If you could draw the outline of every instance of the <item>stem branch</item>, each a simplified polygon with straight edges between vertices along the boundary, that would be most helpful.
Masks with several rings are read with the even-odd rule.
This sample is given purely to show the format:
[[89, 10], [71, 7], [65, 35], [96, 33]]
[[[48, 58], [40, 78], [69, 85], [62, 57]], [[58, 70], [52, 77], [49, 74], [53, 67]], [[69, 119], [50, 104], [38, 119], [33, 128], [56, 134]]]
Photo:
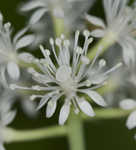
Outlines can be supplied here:
[[71, 114], [68, 124], [68, 136], [70, 148], [70, 150], [85, 150], [85, 146], [83, 145], [85, 145], [84, 141], [83, 128], [83, 123], [81, 119], [82, 118], [74, 114]]
[[102, 47], [102, 51], [101, 54], [103, 54], [109, 47], [115, 43], [116, 39], [116, 35], [114, 33], [110, 32], [109, 32], [97, 43], [99, 44], [97, 44], [92, 48], [88, 54], [88, 57], [91, 59], [93, 59], [95, 56], [99, 48]]
[[5, 142], [9, 143], [12, 142], [28, 141], [30, 141], [46, 138], [58, 137], [62, 136], [66, 136], [67, 133], [66, 126], [53, 126], [55, 127], [43, 128], [39, 129], [27, 130], [17, 130], [9, 128], [6, 129], [4, 133], [5, 137]]

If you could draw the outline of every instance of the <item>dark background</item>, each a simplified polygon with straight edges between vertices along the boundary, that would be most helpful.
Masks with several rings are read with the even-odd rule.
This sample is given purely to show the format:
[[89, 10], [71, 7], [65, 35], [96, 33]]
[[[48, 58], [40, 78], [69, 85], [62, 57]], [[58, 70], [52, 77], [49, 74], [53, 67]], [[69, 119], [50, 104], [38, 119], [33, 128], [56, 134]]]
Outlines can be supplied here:
[[[136, 142], [133, 137], [136, 132], [136, 130], [132, 130], [130, 132], [125, 126], [125, 119], [117, 119], [111, 120], [113, 119], [109, 120], [101, 120], [88, 123], [84, 123], [84, 137], [86, 145], [86, 150], [135, 150], [136, 148]], [[39, 141], [29, 142], [23, 142], [6, 145], [7, 150], [31, 150], [29, 149], [38, 150], [68, 150], [68, 142], [67, 138], [52, 138], [50, 139], [44, 139]], [[58, 114], [57, 114], [50, 119], [46, 119], [44, 113], [44, 109], [42, 110], [40, 116], [34, 119], [32, 119], [28, 118], [21, 110], [19, 106], [18, 108], [18, 114], [15, 120], [12, 124], [12, 126], [17, 128], [20, 129], [29, 129], [53, 125], [58, 123], [57, 122]], [[23, 27], [27, 22], [27, 20], [25, 16], [23, 16], [17, 12], [17, 9], [21, 1], [22, 0], [0, 0], [0, 10], [3, 14], [6, 22], [8, 21], [12, 23], [12, 27], [13, 25], [16, 32], [17, 31]], [[102, 17], [103, 15], [103, 10], [101, 4], [101, 0], [98, 0], [94, 7], [90, 10], [92, 14], [94, 14], [98, 15]]]

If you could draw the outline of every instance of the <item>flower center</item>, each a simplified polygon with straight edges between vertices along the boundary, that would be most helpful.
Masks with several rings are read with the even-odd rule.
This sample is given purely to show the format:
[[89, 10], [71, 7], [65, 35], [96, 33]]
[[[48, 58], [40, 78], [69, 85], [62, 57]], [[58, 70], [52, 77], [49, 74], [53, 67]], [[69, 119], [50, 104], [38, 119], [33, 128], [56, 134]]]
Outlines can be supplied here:
[[56, 73], [56, 78], [58, 82], [59, 80], [59, 83], [62, 89], [65, 93], [67, 96], [72, 96], [74, 93], [76, 89], [76, 83], [72, 77], [71, 76], [71, 72], [72, 74], [71, 68], [68, 66], [64, 65], [60, 67], [59, 67]]

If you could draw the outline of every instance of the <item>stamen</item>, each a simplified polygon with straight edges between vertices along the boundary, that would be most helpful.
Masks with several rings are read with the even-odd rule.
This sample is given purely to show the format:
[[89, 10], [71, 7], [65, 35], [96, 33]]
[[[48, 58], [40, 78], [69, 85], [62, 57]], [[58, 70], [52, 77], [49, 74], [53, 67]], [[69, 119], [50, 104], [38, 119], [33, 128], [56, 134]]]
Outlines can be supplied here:
[[99, 46], [98, 50], [95, 56], [95, 57], [92, 62], [90, 68], [93, 67], [93, 66], [100, 54], [103, 48], [102, 46]]
[[39, 95], [33, 95], [31, 96], [30, 97], [31, 102], [32, 101], [36, 99], [37, 98], [43, 98], [45, 96]]
[[76, 53], [79, 54], [83, 54], [83, 49], [82, 48], [78, 46], [76, 49]]
[[77, 104], [75, 100], [74, 99], [73, 97], [72, 101], [75, 108], [75, 114], [78, 114], [79, 113], [79, 109]]
[[81, 32], [77, 31], [76, 30], [75, 37], [75, 41], [73, 54], [72, 65], [72, 69], [75, 64], [76, 58], [77, 51], [76, 53], [78, 45], [79, 33]]
[[122, 63], [118, 63], [118, 64], [104, 73], [103, 75], [107, 75], [111, 73], [112, 72], [113, 72], [122, 66]]
[[64, 50], [65, 59], [65, 63], [68, 65], [70, 65], [70, 51], [69, 47], [70, 45], [70, 41], [68, 40], [64, 40], [64, 46], [65, 52]]
[[88, 38], [90, 36], [90, 32], [88, 30], [84, 30], [83, 33], [84, 36]]
[[99, 67], [100, 69], [106, 66], [106, 61], [103, 59], [102, 58], [99, 62]]
[[60, 38], [56, 38], [55, 42], [58, 47], [61, 47], [62, 41]]
[[39, 77], [41, 74], [36, 71], [32, 68], [28, 68], [28, 73], [30, 73], [36, 77]]
[[4, 29], [5, 27], [6, 32], [9, 32], [11, 25], [11, 23], [9, 22], [4, 24]]
[[50, 39], [50, 43], [52, 48], [53, 53], [58, 64], [60, 64], [60, 62], [56, 54], [55, 48], [54, 45], [54, 41], [51, 37]]
[[75, 51], [78, 45], [78, 41], [80, 32], [78, 31], [76, 31], [75, 36], [75, 42], [74, 49]]
[[65, 39], [65, 35], [63, 34], [62, 33], [60, 38], [63, 40]]
[[19, 86], [15, 84], [10, 84], [10, 86], [9, 86], [11, 90], [19, 89], [24, 90], [32, 90], [32, 88], [25, 87]]
[[50, 52], [47, 48], [46, 51], [42, 45], [40, 45], [40, 49], [45, 58], [48, 58], [46, 57], [50, 56]]
[[86, 56], [81, 56], [81, 59], [82, 63], [86, 65], [90, 63], [89, 57], [88, 59]]
[[85, 35], [85, 40], [84, 44], [83, 51], [85, 54], [86, 55], [88, 47], [90, 43], [91, 41], [92, 43], [92, 37], [91, 40], [88, 40], [89, 35], [90, 37], [90, 32], [87, 30], [86, 29], [83, 33], [84, 37]]

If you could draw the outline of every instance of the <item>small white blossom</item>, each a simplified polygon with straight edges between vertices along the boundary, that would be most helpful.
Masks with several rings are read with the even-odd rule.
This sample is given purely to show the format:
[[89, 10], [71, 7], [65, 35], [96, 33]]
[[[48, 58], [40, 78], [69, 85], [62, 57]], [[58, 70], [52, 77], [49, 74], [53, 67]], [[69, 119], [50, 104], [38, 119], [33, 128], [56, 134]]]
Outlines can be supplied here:
[[92, 4], [93, 4], [94, 0], [59, 0], [32, 0], [28, 2], [21, 7], [20, 10], [24, 12], [24, 11], [28, 11], [35, 10], [33, 14], [30, 19], [29, 24], [34, 24], [38, 22], [43, 17], [45, 13], [50, 12], [52, 13], [50, 14], [58, 18], [63, 18], [65, 23], [66, 26], [67, 24], [67, 27], [73, 28], [73, 25], [79, 26], [79, 23], [81, 26], [81, 20], [82, 14], [86, 12]]
[[79, 29], [83, 29], [85, 25], [83, 14], [91, 7], [94, 1], [94, 0], [51, 0], [32, 0], [28, 2], [21, 7], [20, 10], [24, 15], [24, 12], [31, 11], [32, 9], [33, 13], [29, 21], [29, 26], [31, 30], [35, 35], [35, 40], [32, 44], [30, 48], [38, 47], [36, 46], [46, 41], [54, 34], [53, 31], [53, 26], [52, 21], [50, 15], [44, 15], [48, 12], [52, 15], [58, 18], [62, 17], [61, 18], [64, 24], [65, 28], [67, 28], [67, 32], [71, 32], [78, 28]]
[[20, 75], [20, 73], [19, 68], [17, 63], [18, 59], [18, 50], [31, 44], [34, 39], [34, 37], [33, 35], [29, 35], [23, 36], [27, 30], [27, 28], [25, 28], [17, 33], [14, 37], [12, 41], [11, 36], [12, 31], [11, 27], [11, 24], [9, 23], [3, 23], [3, 17], [1, 13], [0, 14], [0, 65], [4, 65], [7, 69], [7, 71], [9, 75], [12, 79], [18, 79]]
[[92, 24], [98, 27], [99, 27], [99, 29], [93, 30], [91, 33], [92, 36], [97, 37], [102, 37], [107, 35], [109, 36], [109, 40], [112, 40], [118, 42], [121, 46], [123, 50], [123, 54], [124, 62], [128, 65], [135, 63], [135, 53], [136, 45], [135, 40], [136, 34], [135, 36], [135, 31], [136, 23], [135, 25], [136, 19], [135, 17], [136, 9], [133, 9], [128, 6], [127, 5], [127, 0], [103, 0], [103, 3], [105, 12], [106, 20], [106, 24], [104, 23], [102, 19], [89, 15], [86, 14], [86, 19]]
[[[73, 47], [69, 40], [65, 39], [64, 35], [54, 41], [51, 37], [50, 44], [52, 48], [52, 52], [42, 46], [39, 47], [44, 57], [43, 59], [34, 59], [35, 64], [40, 68], [41, 72], [38, 72], [32, 68], [27, 69], [31, 73], [34, 80], [42, 85], [37, 85], [30, 87], [24, 87], [13, 84], [9, 85], [13, 89], [33, 90], [40, 91], [44, 91], [47, 93], [44, 95], [32, 95], [30, 100], [34, 100], [36, 98], [41, 98], [40, 102], [37, 108], [38, 110], [42, 107], [47, 104], [46, 113], [46, 117], [51, 117], [55, 112], [57, 105], [58, 100], [63, 97], [64, 103], [60, 111], [59, 120], [59, 124], [64, 124], [68, 117], [70, 112], [71, 105], [75, 106], [74, 107], [75, 113], [78, 113], [80, 110], [89, 116], [94, 116], [95, 114], [91, 105], [86, 99], [83, 95], [88, 95], [95, 103], [101, 106], [106, 106], [104, 99], [94, 90], [104, 85], [105, 81], [108, 77], [110, 73], [114, 71], [121, 66], [121, 62], [115, 66], [107, 71], [103, 71], [106, 66], [106, 61], [102, 59], [97, 63], [96, 61], [102, 48], [100, 47], [94, 59], [91, 62], [87, 56], [87, 52], [89, 44], [93, 42], [89, 32], [85, 30], [83, 34], [84, 34], [85, 40], [83, 48], [78, 45], [79, 37], [79, 30], [75, 34], [75, 41]], [[78, 95], [82, 93], [82, 97]], [[54, 48], [57, 46], [58, 50]]]

